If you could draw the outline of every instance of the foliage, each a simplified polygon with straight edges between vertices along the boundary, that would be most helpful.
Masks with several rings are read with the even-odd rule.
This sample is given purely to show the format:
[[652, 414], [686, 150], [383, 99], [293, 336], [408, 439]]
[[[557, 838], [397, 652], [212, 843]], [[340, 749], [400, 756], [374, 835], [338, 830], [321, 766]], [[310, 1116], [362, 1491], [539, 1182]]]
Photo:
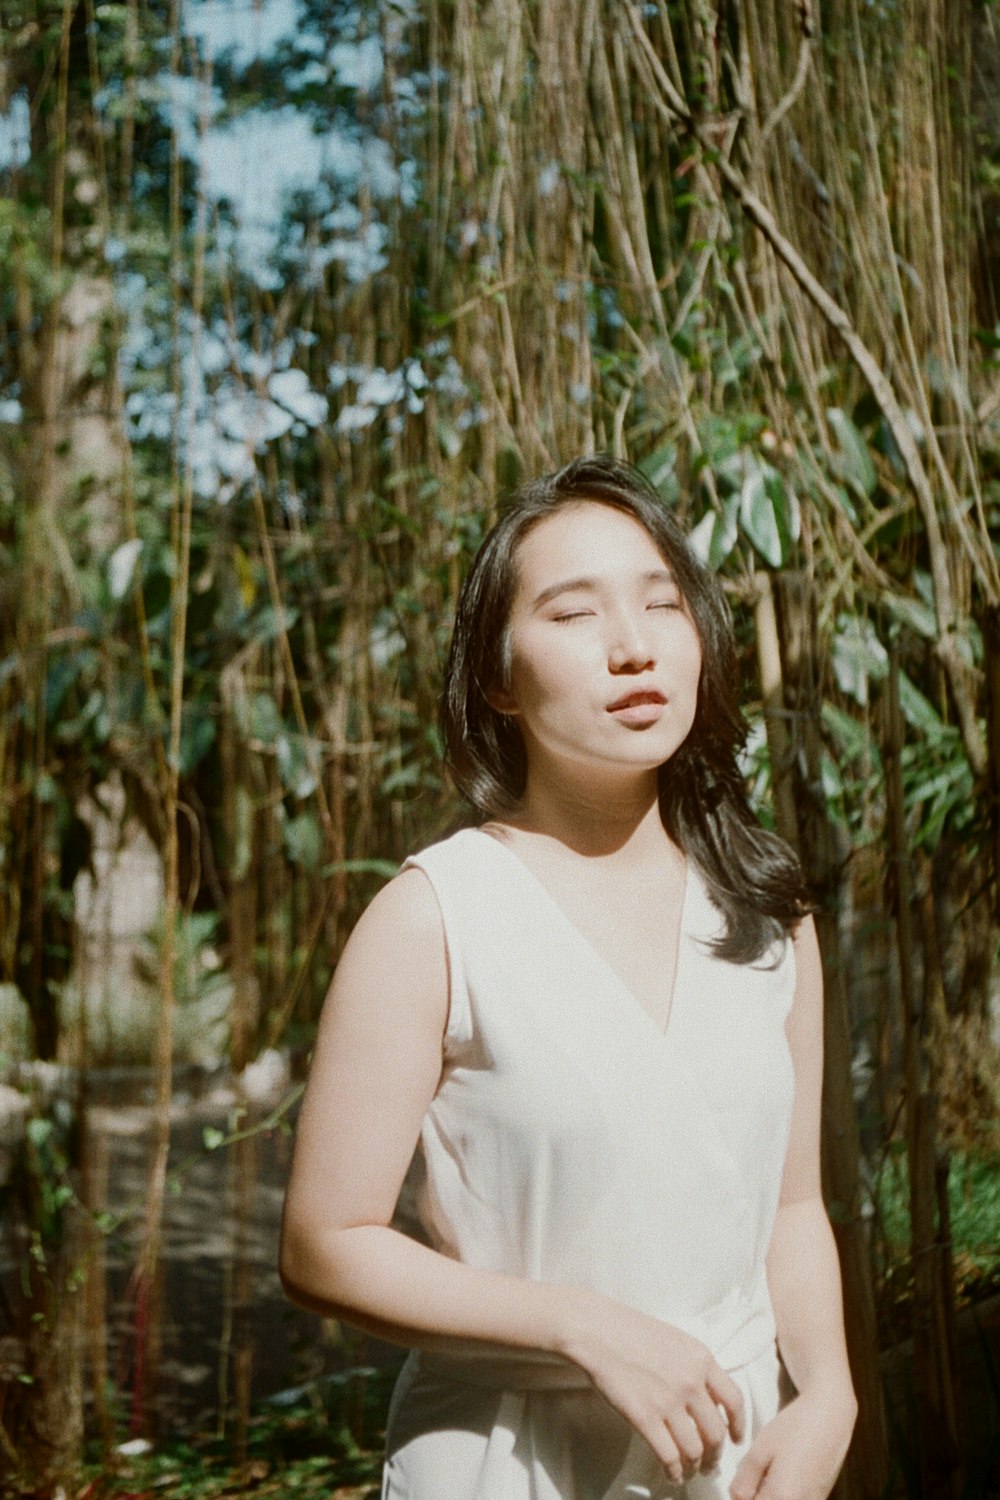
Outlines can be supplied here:
[[[1000, 1165], [997, 1156], [953, 1151], [948, 1157], [948, 1194], [954, 1271], [958, 1300], [963, 1305], [1000, 1291], [1000, 1254], [996, 1230], [1000, 1219]], [[912, 1315], [913, 1267], [910, 1252], [910, 1190], [905, 1148], [897, 1142], [888, 1151], [872, 1187], [872, 1205], [881, 1261], [880, 1292], [881, 1333], [886, 1343], [910, 1336]]]
[[113, 1468], [101, 1463], [83, 1493], [90, 1500], [155, 1493], [169, 1500], [211, 1500], [223, 1496], [301, 1496], [305, 1500], [367, 1500], [377, 1494], [382, 1462], [381, 1439], [391, 1382], [386, 1373], [359, 1367], [256, 1408], [248, 1427], [245, 1460], [235, 1464], [225, 1436], [203, 1434], [168, 1441], [164, 1446], [134, 1454], [127, 1443]]

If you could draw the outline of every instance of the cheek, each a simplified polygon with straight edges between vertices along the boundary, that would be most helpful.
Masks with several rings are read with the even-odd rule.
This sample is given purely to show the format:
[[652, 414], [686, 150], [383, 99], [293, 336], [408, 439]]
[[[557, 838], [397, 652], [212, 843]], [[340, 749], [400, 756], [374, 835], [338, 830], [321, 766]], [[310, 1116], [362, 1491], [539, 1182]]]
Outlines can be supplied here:
[[581, 665], [579, 643], [553, 634], [542, 642], [530, 639], [521, 643], [513, 642], [510, 677], [511, 693], [522, 709], [540, 709], [559, 700], [563, 700], [579, 686]]

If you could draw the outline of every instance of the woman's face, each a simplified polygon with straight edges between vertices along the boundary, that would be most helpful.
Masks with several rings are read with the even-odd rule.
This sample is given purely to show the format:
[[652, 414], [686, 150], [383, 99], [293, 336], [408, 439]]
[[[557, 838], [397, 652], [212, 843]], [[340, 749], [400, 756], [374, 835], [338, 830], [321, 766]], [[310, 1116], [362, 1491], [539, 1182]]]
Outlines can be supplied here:
[[584, 501], [565, 506], [535, 525], [519, 545], [516, 557], [518, 579], [509, 620], [511, 670], [509, 686], [490, 695], [493, 706], [516, 717], [524, 741], [530, 775], [544, 758], [552, 770], [566, 774], [651, 771], [669, 759], [689, 733], [694, 720], [701, 666], [701, 647], [696, 628], [668, 566], [646, 529], [630, 515], [604, 503]]

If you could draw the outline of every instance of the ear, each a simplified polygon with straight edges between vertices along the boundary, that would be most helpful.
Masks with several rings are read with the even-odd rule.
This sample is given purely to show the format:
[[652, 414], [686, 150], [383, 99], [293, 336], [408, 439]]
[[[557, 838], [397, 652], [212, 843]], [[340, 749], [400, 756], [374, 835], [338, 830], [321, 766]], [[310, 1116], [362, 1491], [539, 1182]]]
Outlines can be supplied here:
[[505, 716], [515, 716], [519, 711], [515, 698], [510, 690], [500, 687], [496, 687], [485, 694], [489, 706], [498, 713]]

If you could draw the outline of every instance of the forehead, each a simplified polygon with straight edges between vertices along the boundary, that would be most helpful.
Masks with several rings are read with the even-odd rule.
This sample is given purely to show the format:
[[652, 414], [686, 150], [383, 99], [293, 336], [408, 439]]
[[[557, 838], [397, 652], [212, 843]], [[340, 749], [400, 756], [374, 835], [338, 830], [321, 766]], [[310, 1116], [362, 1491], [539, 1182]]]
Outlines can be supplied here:
[[535, 524], [517, 546], [516, 561], [519, 588], [538, 581], [550, 582], [549, 574], [584, 572], [594, 574], [640, 571], [669, 567], [669, 561], [645, 526], [631, 514], [601, 501], [582, 500], [564, 505]]

